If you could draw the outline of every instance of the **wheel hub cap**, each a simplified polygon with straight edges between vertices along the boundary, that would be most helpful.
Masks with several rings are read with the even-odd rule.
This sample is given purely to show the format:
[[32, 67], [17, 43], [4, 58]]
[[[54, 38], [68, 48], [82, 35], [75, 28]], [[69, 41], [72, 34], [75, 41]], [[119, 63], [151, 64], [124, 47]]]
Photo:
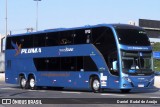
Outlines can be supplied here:
[[99, 81], [98, 80], [94, 80], [93, 82], [93, 86], [94, 90], [98, 90], [100, 85]]
[[35, 81], [36, 80], [32, 79], [30, 81], [30, 86], [33, 88], [35, 85]]

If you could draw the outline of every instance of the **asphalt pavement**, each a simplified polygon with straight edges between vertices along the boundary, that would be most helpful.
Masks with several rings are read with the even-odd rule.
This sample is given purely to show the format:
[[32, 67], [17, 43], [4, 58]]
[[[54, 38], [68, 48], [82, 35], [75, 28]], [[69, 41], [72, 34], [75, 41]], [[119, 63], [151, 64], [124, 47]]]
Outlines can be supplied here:
[[[152, 88], [154, 89], [138, 90], [133, 90], [129, 93], [126, 94], [122, 93], [118, 90], [106, 90], [102, 93], [94, 93], [89, 91], [83, 90], [77, 90], [65, 89], [63, 90], [49, 89], [45, 87], [42, 88], [37, 90], [23, 89], [19, 89], [21, 88], [17, 85], [7, 84], [4, 82], [4, 74], [0, 74], [0, 98], [8, 99], [8, 98], [12, 99], [23, 98], [29, 99], [36, 98], [34, 99], [52, 98], [48, 100], [51, 102], [49, 103], [55, 103], [53, 104], [33, 105], [18, 105], [18, 107], [20, 106], [27, 107], [31, 106], [38, 107], [98, 107], [122, 107], [147, 107], [156, 107], [160, 106], [160, 104], [153, 104], [155, 103], [149, 104], [133, 104], [117, 103], [117, 101], [126, 100], [131, 101], [129, 100], [134, 98], [142, 101], [143, 99], [148, 98], [152, 100], [155, 100], [153, 99], [160, 101], [160, 88], [156, 87]], [[17, 105], [0, 105], [0, 107], [17, 107]], [[109, 100], [109, 103], [113, 101], [114, 104], [110, 104], [106, 103], [105, 100], [108, 102]], [[66, 103], [71, 102], [68, 104]], [[157, 81], [159, 79], [158, 77]]]

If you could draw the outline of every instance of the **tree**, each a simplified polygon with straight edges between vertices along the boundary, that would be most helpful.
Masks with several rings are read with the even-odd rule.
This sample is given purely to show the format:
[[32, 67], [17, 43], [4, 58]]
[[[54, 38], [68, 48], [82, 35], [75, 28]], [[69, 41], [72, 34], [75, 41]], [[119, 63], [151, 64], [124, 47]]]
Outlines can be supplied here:
[[[154, 59], [154, 70], [156, 71], [160, 71], [160, 59]], [[152, 45], [153, 51], [160, 51], [160, 43], [155, 43]]]

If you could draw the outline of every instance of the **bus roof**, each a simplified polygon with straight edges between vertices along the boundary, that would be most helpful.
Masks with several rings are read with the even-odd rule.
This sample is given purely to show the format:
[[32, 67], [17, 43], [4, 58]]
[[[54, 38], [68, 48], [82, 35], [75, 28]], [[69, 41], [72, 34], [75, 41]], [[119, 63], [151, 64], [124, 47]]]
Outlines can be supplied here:
[[28, 36], [26, 35], [36, 34], [47, 33], [54, 32], [67, 31], [72, 30], [85, 29], [89, 29], [99, 27], [107, 27], [114, 28], [112, 27], [116, 28], [131, 29], [136, 29], [134, 28], [138, 29], [142, 29], [141, 27], [125, 24], [99, 24], [97, 25], [87, 25], [80, 27], [66, 28], [62, 28], [48, 29], [40, 31], [34, 32], [25, 33], [17, 34], [9, 35], [9, 37], [14, 36], [23, 36], [21, 35], [26, 36], [24, 35]]

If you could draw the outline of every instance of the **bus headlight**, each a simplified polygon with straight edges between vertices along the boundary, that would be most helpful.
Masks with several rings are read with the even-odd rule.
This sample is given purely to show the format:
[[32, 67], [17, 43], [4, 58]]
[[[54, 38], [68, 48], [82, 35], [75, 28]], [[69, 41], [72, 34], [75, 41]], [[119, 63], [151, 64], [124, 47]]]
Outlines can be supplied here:
[[127, 77], [123, 77], [124, 79], [125, 80], [129, 82], [131, 82], [131, 79]]

